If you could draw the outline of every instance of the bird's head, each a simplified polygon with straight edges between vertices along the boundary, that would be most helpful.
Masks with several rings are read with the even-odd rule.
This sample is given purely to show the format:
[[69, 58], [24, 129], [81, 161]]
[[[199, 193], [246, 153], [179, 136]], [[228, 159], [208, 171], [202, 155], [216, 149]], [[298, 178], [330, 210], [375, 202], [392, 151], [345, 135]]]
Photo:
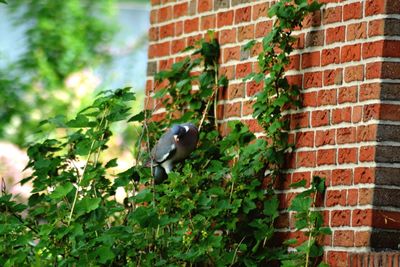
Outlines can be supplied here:
[[171, 131], [176, 142], [178, 142], [180, 138], [182, 138], [189, 130], [189, 126], [175, 125], [171, 128]]

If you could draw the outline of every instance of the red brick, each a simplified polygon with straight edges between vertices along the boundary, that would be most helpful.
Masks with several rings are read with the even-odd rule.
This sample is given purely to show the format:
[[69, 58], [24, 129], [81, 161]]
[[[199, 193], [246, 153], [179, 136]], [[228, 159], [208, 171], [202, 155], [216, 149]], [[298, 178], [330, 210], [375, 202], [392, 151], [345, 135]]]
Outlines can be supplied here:
[[349, 247], [353, 247], [354, 243], [354, 231], [350, 230], [335, 230], [334, 233], [334, 240], [333, 244], [334, 246]]
[[319, 90], [318, 93], [317, 104], [318, 106], [331, 105], [335, 105], [336, 103], [336, 89], [332, 89], [330, 90]]
[[178, 3], [173, 6], [173, 14], [174, 18], [176, 18], [187, 15], [188, 13], [188, 3]]
[[344, 87], [339, 89], [339, 97], [338, 101], [340, 104], [349, 102], [352, 103], [357, 102], [357, 86], [354, 86], [350, 87]]
[[250, 81], [252, 82], [248, 82], [246, 86], [246, 94], [248, 97], [253, 96], [257, 93], [261, 91], [263, 88], [263, 84], [261, 83], [257, 83], [254, 81]]
[[296, 133], [296, 143], [295, 143], [297, 148], [302, 147], [313, 147], [314, 143], [314, 133], [313, 131], [309, 131], [307, 132], [300, 132]]
[[326, 193], [326, 206], [330, 207], [339, 205], [341, 206], [345, 206], [346, 204], [346, 190], [327, 190]]
[[331, 129], [333, 130], [317, 131], [316, 130], [315, 141], [315, 146], [317, 147], [327, 145], [334, 145], [335, 143], [335, 130]]
[[321, 87], [322, 85], [322, 72], [309, 72], [304, 74], [304, 87], [305, 89], [315, 87]]
[[332, 28], [328, 28], [326, 31], [326, 44], [331, 44], [337, 42], [344, 42], [345, 38], [345, 26], [339, 26]]
[[380, 104], [369, 104], [371, 105], [366, 105], [364, 106], [363, 117], [363, 121], [367, 121], [373, 119], [379, 119], [379, 117], [381, 106]]
[[251, 120], [243, 120], [242, 122], [248, 126], [250, 131], [254, 132], [252, 133], [259, 132], [263, 132], [263, 128], [258, 124], [257, 120], [253, 119], [249, 119]]
[[305, 180], [306, 182], [306, 186], [309, 186], [311, 181], [311, 173], [309, 172], [295, 172], [297, 173], [293, 173], [292, 177], [292, 181], [290, 182], [294, 183], [298, 182], [302, 180]]
[[386, 0], [366, 0], [365, 14], [366, 16], [370, 16], [378, 14], [382, 14], [385, 13], [385, 4]]
[[[340, 67], [339, 69], [327, 70], [324, 71], [324, 86], [335, 85], [335, 84], [338, 85], [342, 84], [343, 74], [342, 75], [343, 71]], [[335, 102], [336, 100], [336, 94], [335, 96]]]
[[300, 88], [302, 87], [302, 83], [303, 77], [300, 73], [300, 75], [290, 75], [286, 76], [286, 78], [289, 84], [293, 86], [296, 86]]
[[372, 210], [369, 209], [365, 210], [359, 209], [355, 209], [357, 210], [353, 210], [352, 215], [352, 226], [372, 226]]
[[224, 26], [228, 26], [233, 24], [234, 12], [230, 10], [231, 11], [222, 12], [218, 13], [217, 16], [217, 27], [220, 28]]
[[179, 36], [183, 34], [184, 24], [183, 26], [183, 21], [179, 21], [175, 23], [175, 36]]
[[365, 22], [360, 22], [362, 23], [357, 23], [351, 24], [347, 26], [347, 41], [350, 41], [360, 39], [365, 39], [367, 36], [367, 23]]
[[316, 152], [314, 151], [305, 151], [303, 152], [297, 152], [296, 155], [296, 167], [313, 167], [315, 166], [316, 158]]
[[163, 22], [172, 19], [172, 14], [173, 14], [171, 5], [166, 7], [163, 7], [158, 10], [158, 22]]
[[321, 14], [320, 10], [318, 10], [314, 12], [307, 15], [304, 19], [302, 23], [302, 27], [305, 28], [316, 27], [321, 25]]
[[159, 30], [160, 38], [162, 39], [167, 37], [171, 37], [174, 36], [175, 24], [173, 23], [169, 23], [171, 24], [164, 25], [160, 27], [160, 32]]
[[302, 105], [305, 107], [313, 107], [317, 106], [317, 92], [306, 92], [308, 93], [303, 93], [301, 97], [302, 101]]
[[149, 29], [149, 33], [148, 36], [150, 37], [148, 37], [150, 41], [155, 41], [159, 40], [159, 28], [157, 27], [152, 27]]
[[377, 132], [377, 126], [376, 124], [374, 125], [362, 125], [357, 127], [357, 142], [374, 141], [376, 140]]
[[253, 114], [253, 109], [254, 101], [247, 101], [242, 103], [242, 116], [245, 116]]
[[320, 111], [313, 111], [312, 114], [312, 120], [311, 124], [313, 127], [324, 126], [328, 125], [330, 121], [330, 111], [328, 110], [322, 110]]
[[364, 183], [374, 183], [375, 181], [375, 168], [363, 167], [359, 167], [355, 169], [354, 176], [354, 182], [355, 184]]
[[339, 64], [340, 62], [340, 48], [338, 47], [331, 49], [326, 49], [322, 50], [321, 59], [321, 65], [324, 66], [331, 64]]
[[310, 116], [309, 112], [304, 112], [302, 113], [292, 114], [290, 122], [291, 124], [291, 129], [301, 128], [305, 128], [309, 127], [309, 116]]
[[400, 119], [400, 105], [394, 104], [381, 104], [380, 116], [379, 116], [381, 120], [386, 120], [399, 121]]
[[181, 52], [182, 50], [186, 48], [186, 44], [185, 39], [178, 39], [180, 40], [176, 40], [172, 41], [171, 46], [171, 52], [174, 54]]
[[170, 42], [163, 42], [165, 43], [160, 43], [149, 45], [148, 52], [148, 54], [149, 58], [160, 57], [169, 55], [170, 46]]
[[323, 9], [323, 18], [322, 20], [323, 24], [327, 24], [331, 23], [340, 22], [342, 19], [342, 7], [340, 6], [336, 7], [335, 7]]
[[212, 0], [198, 0], [198, 9], [197, 9], [199, 13], [208, 11], [212, 10], [213, 2]]
[[321, 46], [325, 45], [324, 44], [324, 42], [325, 34], [323, 30], [318, 30], [320, 31], [312, 31], [307, 33], [305, 43], [306, 47]]
[[376, 57], [380, 56], [389, 57], [400, 57], [400, 41], [390, 40], [386, 40], [382, 41], [378, 41], [370, 43], [365, 43], [363, 46], [363, 58]]
[[150, 22], [153, 26], [156, 22], [157, 24], [158, 16], [158, 10], [156, 9], [152, 9], [150, 12]]
[[220, 73], [221, 77], [222, 75], [227, 76], [225, 77], [229, 80], [234, 79], [235, 75], [235, 66], [223, 66], [221, 67], [220, 68]]
[[347, 127], [345, 128], [338, 128], [336, 133], [337, 143], [338, 144], [342, 144], [355, 143], [356, 141], [356, 127]]
[[240, 46], [236, 46], [234, 47], [230, 47], [223, 49], [223, 63], [233, 60], [240, 60], [240, 54], [241, 50]]
[[320, 57], [320, 53], [321, 52], [318, 51], [314, 52], [302, 54], [302, 69], [313, 67], [317, 67], [320, 66], [320, 61], [321, 63]]
[[294, 49], [303, 49], [305, 45], [305, 34], [303, 33], [296, 36], [296, 35], [292, 36], [297, 39], [293, 46]]
[[384, 35], [385, 29], [385, 19], [377, 19], [379, 20], [374, 20], [369, 22], [368, 29], [368, 36], [371, 37], [375, 36]]
[[235, 102], [237, 103], [227, 104], [225, 105], [224, 112], [224, 116], [225, 118], [234, 117], [240, 117], [241, 113], [241, 102]]
[[203, 16], [201, 19], [201, 30], [205, 30], [214, 29], [216, 24], [216, 19], [215, 15], [209, 15], [207, 16]]
[[354, 3], [348, 4], [343, 7], [343, 20], [346, 21], [352, 19], [358, 19], [362, 18], [363, 7], [361, 2], [358, 2]]
[[334, 109], [332, 112], [332, 123], [334, 124], [338, 124], [344, 122], [351, 122], [352, 114], [352, 108], [350, 107], [345, 107], [347, 108], [342, 108]]
[[[356, 66], [350, 66], [345, 68], [344, 77], [345, 82], [360, 81], [364, 80], [364, 66], [362, 65], [358, 65]], [[367, 75], [368, 77], [368, 74]]]
[[317, 164], [318, 166], [325, 165], [331, 165], [336, 163], [336, 149], [319, 149], [317, 152]]
[[393, 79], [400, 79], [400, 63], [396, 62], [378, 62], [374, 63], [371, 63], [367, 64], [367, 77], [368, 79], [372, 78]]
[[172, 58], [171, 58], [164, 60], [160, 60], [159, 63], [159, 70], [161, 71], [169, 69], [171, 69], [172, 66], [174, 62]]
[[248, 39], [253, 39], [254, 37], [254, 25], [252, 24], [250, 25], [243, 26], [238, 28], [238, 41], [242, 41]]
[[272, 21], [263, 21], [256, 24], [255, 37], [257, 38], [266, 36], [270, 31], [271, 33], [272, 25]]
[[373, 146], [365, 146], [360, 148], [359, 157], [359, 161], [362, 162], [369, 162], [374, 161], [375, 157], [375, 147]]
[[358, 158], [357, 154], [358, 148], [340, 148], [338, 152], [338, 162], [339, 164], [352, 163], [357, 163]]
[[353, 244], [357, 247], [368, 247], [370, 246], [371, 232], [369, 231], [358, 231], [356, 232], [355, 233], [355, 244]]
[[360, 188], [359, 191], [359, 197], [358, 201], [359, 205], [364, 205], [373, 204], [373, 189], [369, 188]]
[[299, 70], [300, 68], [300, 55], [293, 55], [289, 57], [289, 58], [290, 63], [289, 64], [286, 68], [286, 70]]
[[358, 203], [358, 189], [348, 189], [346, 205], [349, 206], [356, 206]]
[[235, 24], [238, 24], [242, 22], [247, 22], [251, 20], [251, 6], [247, 6], [247, 7], [240, 8], [236, 10], [235, 15]]
[[350, 45], [344, 46], [342, 47], [341, 56], [341, 62], [359, 61], [361, 58], [361, 44], [356, 44], [354, 45]]
[[236, 29], [229, 29], [227, 30], [222, 30], [219, 35], [219, 43], [222, 45], [228, 43], [232, 43], [236, 42]]
[[236, 65], [236, 78], [243, 78], [245, 77], [252, 72], [252, 63], [248, 62], [249, 63], [241, 63]]
[[364, 84], [360, 85], [360, 90], [359, 97], [360, 101], [362, 101], [374, 99], [380, 99], [380, 95], [381, 91], [380, 84], [378, 83], [372, 83], [370, 84]]
[[353, 123], [360, 122], [361, 122], [362, 118], [363, 106], [353, 106], [352, 117], [352, 121]]
[[332, 186], [339, 185], [351, 185], [352, 183], [353, 178], [353, 174], [351, 169], [335, 169], [333, 170], [332, 171], [332, 180], [331, 182]]
[[188, 19], [184, 21], [184, 32], [187, 33], [189, 33], [200, 30], [199, 29], [199, 18], [194, 18], [192, 19]]
[[379, 210], [376, 212], [374, 212], [373, 222], [373, 226], [377, 228], [390, 229], [396, 229], [396, 230], [400, 228], [400, 212], [392, 211]]
[[195, 46], [197, 42], [201, 40], [203, 37], [203, 35], [201, 34], [197, 34], [199, 35], [190, 36], [188, 37], [186, 43], [187, 41], [187, 46]]
[[244, 97], [244, 84], [242, 83], [238, 84], [229, 84], [227, 90], [227, 99], [231, 100], [236, 98], [240, 98]]
[[261, 17], [267, 17], [267, 12], [269, 5], [268, 3], [261, 3], [253, 6], [253, 20], [256, 20]]
[[345, 226], [349, 226], [350, 224], [351, 211], [349, 210], [334, 210], [332, 211], [331, 212], [331, 225], [332, 227]]

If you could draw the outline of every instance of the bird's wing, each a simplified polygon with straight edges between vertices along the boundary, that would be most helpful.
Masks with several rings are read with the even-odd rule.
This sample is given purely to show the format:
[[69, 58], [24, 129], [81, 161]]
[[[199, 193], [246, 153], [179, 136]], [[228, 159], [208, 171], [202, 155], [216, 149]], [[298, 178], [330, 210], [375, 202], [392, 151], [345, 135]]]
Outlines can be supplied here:
[[169, 159], [175, 154], [176, 150], [176, 146], [174, 141], [173, 136], [165, 135], [160, 138], [160, 139], [154, 148], [153, 147], [152, 154], [153, 158], [157, 163], [161, 163]]

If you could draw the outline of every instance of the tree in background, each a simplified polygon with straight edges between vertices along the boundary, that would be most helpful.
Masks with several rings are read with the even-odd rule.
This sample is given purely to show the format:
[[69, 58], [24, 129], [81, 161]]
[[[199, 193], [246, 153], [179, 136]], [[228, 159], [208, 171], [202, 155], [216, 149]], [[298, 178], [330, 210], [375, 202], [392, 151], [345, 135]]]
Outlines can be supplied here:
[[27, 48], [25, 52], [15, 64], [4, 69], [0, 70], [0, 139], [6, 139], [21, 146], [32, 140], [32, 133], [42, 119], [56, 114], [63, 110], [73, 111], [79, 108], [82, 99], [99, 83], [88, 69], [106, 61], [108, 57], [107, 53], [102, 53], [102, 48], [109, 44], [115, 31], [114, 24], [112, 18], [115, 8], [115, 0], [33, 0], [29, 1], [15, 0], [8, 3], [8, 8], [13, 14], [17, 24], [24, 24], [27, 28], [25, 35]]

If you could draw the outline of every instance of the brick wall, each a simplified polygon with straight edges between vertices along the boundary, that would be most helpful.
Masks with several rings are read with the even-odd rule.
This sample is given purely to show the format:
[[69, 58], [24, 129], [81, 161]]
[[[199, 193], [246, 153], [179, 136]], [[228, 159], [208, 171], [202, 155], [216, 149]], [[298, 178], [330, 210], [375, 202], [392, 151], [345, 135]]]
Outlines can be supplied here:
[[[327, 260], [332, 266], [346, 266], [372, 251], [387, 249], [398, 249], [400, 242], [400, 0], [325, 0], [326, 5], [322, 9], [306, 19], [302, 30], [297, 31], [298, 41], [287, 74], [291, 83], [302, 85], [303, 108], [290, 113], [292, 138], [296, 143], [296, 150], [288, 161], [287, 181], [279, 188], [284, 207], [293, 194], [286, 185], [302, 178], [311, 179], [312, 175], [326, 176], [328, 187], [324, 201], [325, 222], [333, 229], [333, 235], [324, 240]], [[242, 78], [256, 68], [256, 56], [260, 49], [259, 45], [249, 52], [244, 52], [242, 48], [251, 39], [261, 40], [271, 29], [273, 21], [265, 15], [272, 1], [218, 0], [152, 0], [148, 74], [146, 94], [151, 95], [156, 86], [153, 81], [154, 73], [168, 67], [183, 56], [179, 51], [204, 36], [206, 30], [213, 29], [217, 32], [221, 48], [221, 72], [229, 78], [229, 87], [219, 94], [218, 110], [221, 132], [226, 132], [226, 121], [240, 119], [249, 125], [251, 129], [261, 135], [260, 128], [251, 116], [252, 96], [263, 87], [253, 82], [243, 82]], [[279, 224], [286, 230], [290, 229], [290, 214], [283, 214]], [[154, 99], [146, 100], [147, 108], [154, 108]], [[156, 116], [162, 114], [163, 110], [159, 109]]]

